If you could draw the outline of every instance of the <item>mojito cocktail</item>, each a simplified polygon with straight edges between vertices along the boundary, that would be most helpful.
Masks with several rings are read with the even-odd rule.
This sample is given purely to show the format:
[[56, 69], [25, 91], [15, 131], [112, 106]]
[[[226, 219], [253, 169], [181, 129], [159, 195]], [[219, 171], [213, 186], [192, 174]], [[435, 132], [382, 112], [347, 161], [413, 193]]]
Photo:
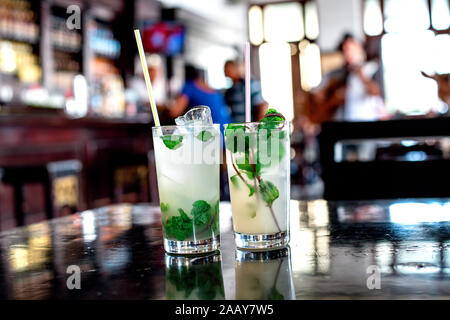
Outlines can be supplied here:
[[225, 135], [226, 155], [235, 239], [237, 247], [250, 250], [261, 250], [281, 248], [289, 243], [289, 211], [290, 189], [290, 151], [289, 124], [282, 115], [271, 108], [261, 122], [231, 124], [225, 125]]
[[170, 253], [191, 254], [213, 251], [219, 249], [219, 210], [220, 182], [219, 177], [220, 155], [220, 130], [219, 125], [194, 125], [190, 126], [169, 126], [153, 128], [153, 137], [159, 194], [165, 250]]

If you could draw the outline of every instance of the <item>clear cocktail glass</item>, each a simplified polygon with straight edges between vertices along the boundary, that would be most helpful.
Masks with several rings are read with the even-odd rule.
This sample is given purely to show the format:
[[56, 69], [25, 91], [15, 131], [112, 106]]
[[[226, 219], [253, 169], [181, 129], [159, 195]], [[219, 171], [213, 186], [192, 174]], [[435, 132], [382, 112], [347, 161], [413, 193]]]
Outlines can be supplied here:
[[236, 246], [241, 249], [254, 250], [263, 250], [278, 249], [287, 245], [289, 241], [290, 163], [290, 151], [289, 122], [285, 121], [277, 122], [260, 122], [229, 124], [225, 126], [225, 135], [226, 155], [232, 211], [233, 225]]
[[196, 254], [214, 251], [220, 247], [219, 208], [220, 184], [219, 174], [221, 146], [220, 125], [194, 125], [192, 126], [168, 126], [154, 127], [152, 131], [153, 137], [158, 187], [162, 221], [165, 252], [176, 254]]

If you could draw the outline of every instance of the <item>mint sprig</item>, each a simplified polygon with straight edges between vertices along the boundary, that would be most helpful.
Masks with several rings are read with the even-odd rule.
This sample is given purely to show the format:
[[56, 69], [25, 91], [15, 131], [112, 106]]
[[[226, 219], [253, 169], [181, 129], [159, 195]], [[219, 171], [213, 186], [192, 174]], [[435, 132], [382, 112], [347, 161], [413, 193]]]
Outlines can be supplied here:
[[[279, 191], [275, 185], [269, 181], [261, 179], [261, 169], [271, 165], [272, 160], [267, 164], [262, 163], [262, 155], [261, 145], [267, 145], [266, 153], [269, 159], [273, 156], [272, 136], [273, 130], [277, 130], [279, 142], [278, 143], [279, 148], [278, 153], [279, 160], [286, 155], [282, 141], [285, 137], [285, 133], [281, 130], [285, 125], [285, 117], [274, 109], [269, 109], [258, 126], [257, 143], [256, 154], [253, 149], [255, 143], [254, 138], [255, 134], [246, 131], [247, 127], [245, 124], [234, 124], [228, 125], [225, 131], [226, 142], [225, 143], [226, 147], [231, 153], [231, 162], [236, 174], [230, 178], [233, 185], [237, 186], [238, 178], [249, 188], [250, 192], [249, 196], [252, 196], [256, 192], [269, 207], [275, 223], [279, 231], [281, 231], [272, 207], [273, 203], [279, 196]], [[235, 162], [233, 154], [244, 153], [243, 161]], [[243, 174], [253, 181], [253, 186], [244, 179]]]
[[234, 187], [238, 189], [239, 187], [239, 179], [237, 174], [232, 176], [231, 175], [230, 180]]
[[269, 181], [260, 180], [259, 189], [260, 192], [264, 201], [266, 202], [269, 207], [272, 207], [273, 202], [279, 197], [279, 192], [275, 185], [271, 182]]
[[192, 221], [184, 212], [181, 208], [179, 210], [180, 216], [174, 216], [169, 219], [164, 226], [164, 231], [165, 229], [166, 234], [174, 236], [177, 240], [182, 241], [187, 237], [191, 235], [193, 231]]
[[[181, 208], [178, 209], [179, 216], [173, 216], [167, 220], [165, 224], [163, 222], [163, 228], [167, 237], [175, 237], [177, 240], [182, 241], [193, 235], [194, 225], [196, 226], [196, 234], [200, 233], [209, 229], [214, 233], [219, 233], [219, 202], [218, 200], [213, 209], [207, 201], [199, 200], [194, 202], [190, 213], [193, 218], [190, 218], [186, 212]], [[161, 203], [161, 210], [164, 212], [168, 211], [169, 205]]]
[[211, 218], [210, 212], [211, 206], [206, 201], [202, 200], [199, 200], [193, 203], [193, 207], [191, 211], [191, 215], [193, 216], [195, 225], [198, 226], [202, 226], [206, 224]]

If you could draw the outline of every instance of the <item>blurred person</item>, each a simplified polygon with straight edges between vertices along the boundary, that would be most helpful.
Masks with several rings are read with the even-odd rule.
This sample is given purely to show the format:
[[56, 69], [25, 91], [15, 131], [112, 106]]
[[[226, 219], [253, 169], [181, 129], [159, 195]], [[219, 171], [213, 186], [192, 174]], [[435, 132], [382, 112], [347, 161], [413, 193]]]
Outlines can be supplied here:
[[[232, 87], [231, 87], [225, 91], [225, 100], [227, 104], [231, 109], [231, 115], [234, 122], [245, 122], [245, 80], [240, 71], [239, 64], [235, 61], [230, 60], [225, 63], [224, 68], [225, 76], [231, 79], [233, 83]], [[267, 104], [262, 97], [260, 83], [252, 78], [251, 82], [251, 117], [252, 121], [257, 121], [261, 119], [267, 110]]]
[[310, 119], [314, 122], [319, 123], [332, 120], [343, 121], [374, 121], [386, 117], [384, 102], [381, 96], [381, 90], [378, 84], [373, 79], [376, 73], [380, 69], [378, 63], [373, 61], [366, 62], [366, 54], [361, 43], [349, 34], [345, 34], [338, 47], [344, 58], [344, 66], [327, 74], [319, 87], [311, 91], [308, 98], [307, 109], [307, 113]]
[[[211, 88], [205, 81], [202, 71], [191, 65], [186, 65], [185, 70], [185, 83], [179, 95], [170, 111], [170, 117], [175, 118], [182, 115], [190, 109], [200, 105], [208, 106], [211, 110], [212, 119], [214, 124], [220, 124], [220, 128], [223, 134], [223, 124], [231, 123], [231, 116], [225, 103], [223, 95], [219, 92]], [[226, 157], [222, 156], [223, 161], [220, 172], [221, 198], [223, 200], [229, 200], [229, 192], [226, 165]], [[224, 146], [224, 140], [222, 134], [222, 143]]]
[[211, 110], [211, 112], [213, 123], [223, 124], [231, 122], [231, 118], [224, 100], [223, 95], [219, 92], [211, 88], [205, 81], [199, 69], [191, 65], [187, 65], [185, 68], [185, 83], [179, 95], [170, 111], [170, 117], [175, 118], [182, 115], [190, 109], [197, 106], [202, 105], [208, 106]]

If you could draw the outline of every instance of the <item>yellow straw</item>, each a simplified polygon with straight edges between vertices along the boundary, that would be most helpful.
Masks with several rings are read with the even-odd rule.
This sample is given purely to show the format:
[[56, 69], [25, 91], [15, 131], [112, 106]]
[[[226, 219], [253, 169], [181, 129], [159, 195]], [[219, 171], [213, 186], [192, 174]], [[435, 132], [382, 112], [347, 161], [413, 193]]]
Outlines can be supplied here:
[[141, 38], [140, 33], [138, 29], [135, 29], [134, 31], [138, 48], [139, 53], [143, 70], [146, 83], [148, 91], [149, 100], [151, 105], [151, 108], [155, 124], [155, 126], [160, 126], [159, 118], [158, 113], [154, 99], [152, 93], [152, 87], [145, 56], [144, 52]]

